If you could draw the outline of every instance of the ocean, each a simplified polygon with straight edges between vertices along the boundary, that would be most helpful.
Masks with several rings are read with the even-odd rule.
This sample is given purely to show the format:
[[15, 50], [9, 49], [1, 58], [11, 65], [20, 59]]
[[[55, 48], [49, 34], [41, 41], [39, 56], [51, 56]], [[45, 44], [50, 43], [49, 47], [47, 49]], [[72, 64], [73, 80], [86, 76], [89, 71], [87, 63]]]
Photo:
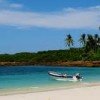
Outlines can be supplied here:
[[[83, 67], [71, 67], [53, 66], [9, 66], [0, 66], [0, 95], [3, 95], [17, 93], [37, 92], [42, 91], [54, 90], [59, 89], [66, 89], [80, 87], [87, 86], [100, 85], [100, 68], [94, 67], [95, 68]], [[48, 75], [48, 71], [52, 71], [64, 73], [72, 75], [76, 75], [74, 74], [79, 73], [83, 76], [83, 80], [81, 81], [74, 81], [70, 79], [55, 79], [51, 77]]]

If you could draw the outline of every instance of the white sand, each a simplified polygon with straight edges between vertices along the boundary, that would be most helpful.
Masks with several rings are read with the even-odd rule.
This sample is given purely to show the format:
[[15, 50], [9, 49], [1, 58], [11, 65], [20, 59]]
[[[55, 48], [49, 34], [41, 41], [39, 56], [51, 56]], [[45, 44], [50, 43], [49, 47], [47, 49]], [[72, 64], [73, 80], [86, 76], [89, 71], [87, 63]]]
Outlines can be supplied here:
[[50, 91], [44, 92], [31, 93], [23, 94], [18, 94], [12, 95], [0, 96], [0, 100], [100, 100], [100, 86], [95, 86], [91, 87], [86, 87], [73, 89], [61, 90]]

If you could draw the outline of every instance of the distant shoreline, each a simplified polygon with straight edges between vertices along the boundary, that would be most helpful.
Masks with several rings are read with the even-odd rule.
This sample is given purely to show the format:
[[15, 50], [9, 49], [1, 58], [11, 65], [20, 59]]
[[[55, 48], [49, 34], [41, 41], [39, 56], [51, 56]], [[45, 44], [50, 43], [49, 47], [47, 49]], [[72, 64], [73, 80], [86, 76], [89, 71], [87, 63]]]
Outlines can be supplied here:
[[72, 61], [62, 62], [58, 61], [60, 62], [43, 62], [39, 63], [25, 62], [0, 62], [0, 66], [22, 66], [35, 65], [44, 65], [57, 66], [62, 66], [71, 67], [69, 66], [74, 67], [72, 66], [76, 67], [74, 66], [81, 67], [86, 67], [84, 66], [89, 67], [100, 67], [100, 61]]

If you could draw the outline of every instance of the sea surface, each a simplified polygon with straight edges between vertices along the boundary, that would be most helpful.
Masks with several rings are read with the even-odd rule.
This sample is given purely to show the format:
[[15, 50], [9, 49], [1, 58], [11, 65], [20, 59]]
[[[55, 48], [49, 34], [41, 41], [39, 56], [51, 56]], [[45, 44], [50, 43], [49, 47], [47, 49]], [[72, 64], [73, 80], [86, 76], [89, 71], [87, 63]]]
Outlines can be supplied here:
[[[94, 67], [96, 68], [78, 67], [71, 67], [53, 66], [13, 66], [7, 67], [9, 66], [3, 66], [5, 67], [0, 66], [0, 95], [4, 95], [18, 93], [36, 92], [43, 91], [51, 90], [62, 89], [66, 89], [80, 87], [87, 86], [100, 85], [100, 68]], [[81, 81], [75, 81], [71, 79], [62, 79], [56, 78], [58, 79], [53, 78], [48, 75], [48, 71], [52, 71], [64, 73], [68, 74], [73, 75], [77, 73], [79, 73], [83, 76], [83, 80]]]

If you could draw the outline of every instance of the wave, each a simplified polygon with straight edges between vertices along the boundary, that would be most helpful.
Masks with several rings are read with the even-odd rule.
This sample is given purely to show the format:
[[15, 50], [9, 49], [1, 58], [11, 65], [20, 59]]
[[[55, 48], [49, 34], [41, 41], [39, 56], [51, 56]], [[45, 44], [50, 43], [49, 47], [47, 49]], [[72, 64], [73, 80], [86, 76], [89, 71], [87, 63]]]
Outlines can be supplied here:
[[61, 81], [69, 81], [76, 82], [78, 80], [70, 79], [64, 79], [58, 78], [54, 80]]
[[32, 89], [36, 89], [40, 87], [31, 87]]

